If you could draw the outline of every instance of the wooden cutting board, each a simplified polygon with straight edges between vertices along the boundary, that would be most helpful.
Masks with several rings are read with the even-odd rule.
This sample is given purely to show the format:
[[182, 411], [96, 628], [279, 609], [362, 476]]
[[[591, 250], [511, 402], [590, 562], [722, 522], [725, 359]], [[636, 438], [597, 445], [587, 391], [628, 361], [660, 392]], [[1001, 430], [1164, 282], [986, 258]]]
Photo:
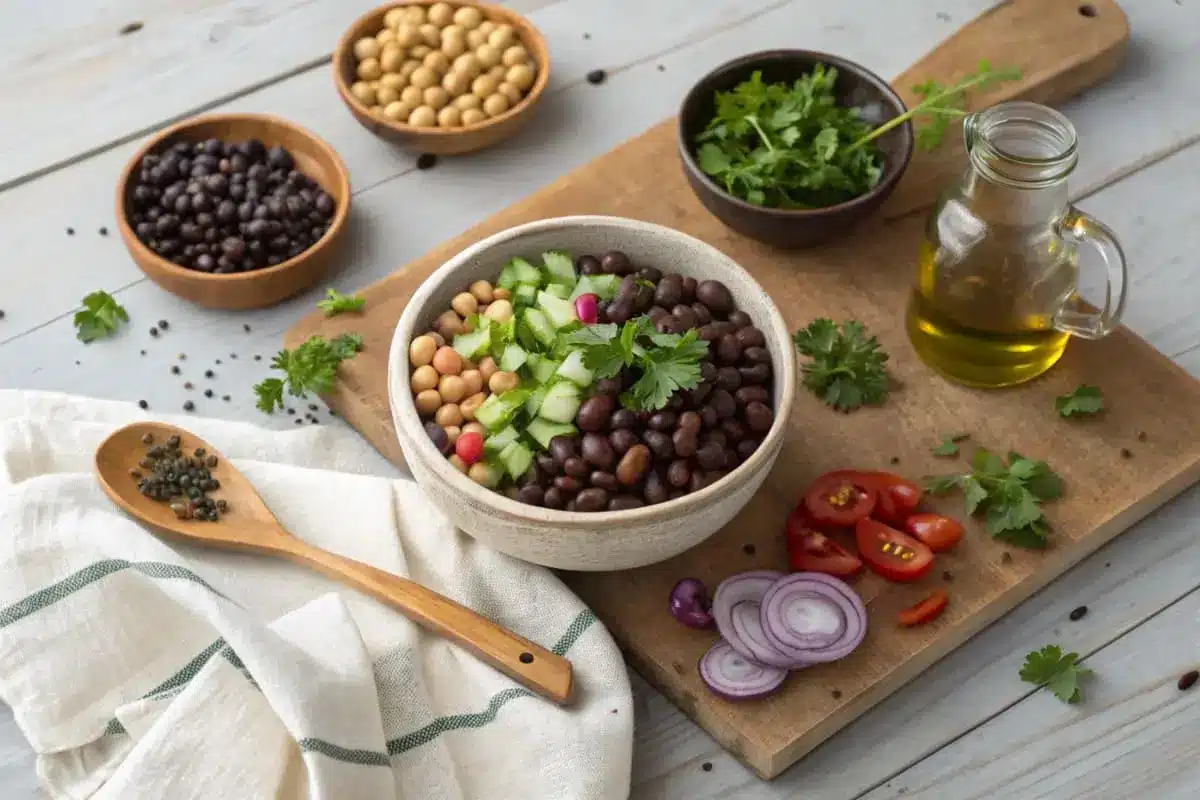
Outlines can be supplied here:
[[[701, 207], [686, 185], [675, 151], [674, 122], [670, 119], [486, 221], [365, 290], [366, 315], [304, 318], [287, 336], [289, 347], [316, 333], [329, 336], [352, 330], [363, 334], [366, 349], [341, 368], [339, 385], [327, 401], [391, 460], [403, 462], [387, 409], [387, 353], [394, 325], [414, 288], [451, 255], [493, 232], [539, 218], [575, 214], [610, 214], [647, 220], [685, 231], [717, 246], [753, 273], [795, 329], [820, 316], [863, 321], [891, 354], [890, 370], [899, 387], [884, 406], [839, 416], [804, 392], [797, 402], [787, 442], [765, 487], [731, 524], [708, 541], [671, 561], [634, 571], [563, 575], [606, 624], [635, 667], [721, 743], [764, 778], [773, 776], [1130, 525], [1200, 478], [1200, 384], [1127, 329], [1099, 342], [1072, 342], [1061, 364], [1040, 380], [1021, 388], [989, 392], [954, 386], [936, 377], [915, 358], [904, 334], [903, 315], [924, 214], [939, 188], [957, 177], [964, 165], [961, 147], [948, 140], [936, 154], [918, 154], [884, 212], [851, 241], [797, 254], [774, 251], [731, 233]], [[918, 586], [890, 585], [868, 574], [856, 584], [869, 608], [870, 631], [862, 647], [845, 661], [793, 674], [781, 693], [765, 701], [731, 705], [704, 690], [694, 666], [715, 636], [680, 627], [665, 611], [669, 589], [681, 576], [699, 577], [712, 586], [731, 573], [754, 568], [786, 568], [782, 524], [806, 483], [824, 470], [843, 467], [891, 469], [912, 477], [961, 469], [966, 461], [932, 457], [929, 449], [950, 431], [970, 431], [973, 443], [1047, 459], [1064, 477], [1068, 494], [1046, 508], [1055, 529], [1052, 546], [1044, 552], [1021, 551], [992, 541], [974, 524], [957, 552], [940, 557], [936, 570]], [[1050, 103], [1063, 101], [1100, 81], [1118, 66], [1128, 35], [1127, 21], [1117, 4], [1106, 0], [1081, 5], [1075, 0], [1011, 0], [974, 21], [894, 82], [909, 103], [912, 85], [930, 78], [948, 84], [987, 57], [995, 66], [1020, 66], [1024, 78], [973, 99], [976, 107], [1019, 97]], [[1067, 421], [1057, 418], [1052, 399], [1084, 382], [1102, 386], [1109, 408], [1099, 420]], [[952, 600], [947, 612], [933, 624], [910, 630], [897, 628], [895, 614], [940, 585], [949, 584]], [[959, 498], [936, 504], [952, 513], [962, 512]]]

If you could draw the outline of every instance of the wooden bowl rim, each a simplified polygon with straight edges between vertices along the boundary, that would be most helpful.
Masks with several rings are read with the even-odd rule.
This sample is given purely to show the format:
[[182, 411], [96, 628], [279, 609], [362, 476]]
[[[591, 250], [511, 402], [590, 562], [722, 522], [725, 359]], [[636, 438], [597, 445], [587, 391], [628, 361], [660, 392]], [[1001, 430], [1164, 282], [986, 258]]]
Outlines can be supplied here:
[[[626, 527], [658, 523], [666, 519], [703, 510], [721, 502], [732, 484], [745, 481], [758, 470], [768, 469], [780, 451], [794, 410], [799, 370], [790, 333], [780, 309], [746, 268], [712, 244], [673, 228], [641, 220], [611, 215], [570, 215], [536, 220], [507, 228], [475, 242], [449, 257], [414, 291], [395, 327], [388, 357], [388, 397], [397, 437], [411, 442], [417, 455], [436, 478], [491, 514], [522, 524], [574, 530], [601, 530], [613, 524]], [[782, 349], [783, 374], [774, 376], [779, 386], [779, 402], [772, 425], [750, 458], [710, 485], [676, 499], [623, 511], [572, 512], [524, 504], [477, 484], [458, 470], [438, 451], [424, 431], [405, 374], [400, 392], [394, 374], [403, 367], [407, 374], [409, 338], [404, 337], [406, 327], [412, 334], [421, 307], [458, 267], [501, 243], [530, 233], [567, 226], [603, 225], [616, 229], [642, 229], [661, 237], [687, 242], [709, 253], [714, 262], [739, 271], [751, 287], [756, 287], [767, 301], [767, 319], [755, 321]]]
[[[273, 115], [247, 112], [204, 114], [186, 119], [161, 131], [141, 146], [126, 164], [117, 185], [116, 204], [118, 230], [126, 244], [134, 252], [135, 260], [143, 259], [152, 263], [155, 268], [179, 278], [235, 284], [241, 282], [250, 283], [294, 268], [330, 245], [341, 232], [348, 216], [351, 199], [348, 169], [341, 158], [329, 143], [309, 130], [286, 119]], [[267, 127], [277, 127], [290, 130], [307, 139], [334, 167], [336, 188], [345, 198], [338, 206], [325, 234], [305, 251], [281, 263], [252, 271], [222, 274], [207, 273], [181, 266], [164, 258], [147, 247], [136, 235], [130, 224], [126, 200], [127, 189], [133, 173], [145, 156], [178, 134], [201, 125], [234, 120], [255, 122]]]
[[838, 204], [816, 209], [786, 209], [755, 205], [741, 199], [728, 192], [701, 169], [694, 155], [694, 145], [685, 138], [685, 123], [688, 109], [698, 101], [701, 91], [710, 92], [706, 86], [722, 74], [736, 70], [750, 68], [761, 62], [799, 60], [825, 63], [842, 71], [853, 73], [872, 84], [889, 103], [902, 114], [908, 110], [903, 100], [888, 81], [861, 64], [841, 56], [814, 50], [780, 48], [743, 55], [725, 62], [712, 69], [693, 84], [684, 97], [677, 118], [677, 148], [688, 169], [711, 191], [733, 206], [747, 211], [775, 215], [785, 219], [815, 218], [850, 211], [873, 201], [881, 195], [891, 192], [910, 164], [914, 148], [914, 138], [911, 118], [896, 128], [904, 137], [903, 157], [896, 168], [868, 192]]
[[[502, 124], [529, 110], [540, 98], [549, 81], [550, 67], [549, 51], [544, 36], [528, 18], [508, 8], [490, 3], [443, 0], [396, 0], [375, 8], [359, 16], [344, 32], [333, 53], [331, 63], [335, 86], [344, 103], [365, 115], [371, 120], [398, 133], [413, 137], [430, 137], [444, 139], [480, 132]], [[341, 73], [339, 65], [358, 39], [366, 35], [363, 30], [370, 21], [378, 17], [380, 21], [391, 9], [412, 6], [431, 6], [443, 1], [455, 7], [472, 6], [484, 13], [485, 19], [502, 19], [521, 31], [520, 42], [535, 51], [531, 53], [538, 68], [533, 86], [520, 102], [502, 114], [469, 127], [448, 128], [436, 127], [416, 127], [375, 115], [352, 94]], [[531, 39], [527, 42], [524, 35], [527, 31]]]

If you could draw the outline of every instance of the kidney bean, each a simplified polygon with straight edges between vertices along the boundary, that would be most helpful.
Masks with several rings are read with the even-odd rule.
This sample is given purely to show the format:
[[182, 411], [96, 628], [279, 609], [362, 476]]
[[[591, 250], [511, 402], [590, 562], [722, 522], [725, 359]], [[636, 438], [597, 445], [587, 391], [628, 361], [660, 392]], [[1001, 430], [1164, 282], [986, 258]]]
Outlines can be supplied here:
[[576, 506], [576, 510], [583, 512], [593, 512], [602, 510], [608, 505], [609, 499], [608, 492], [602, 488], [588, 488], [579, 492], [575, 499]]
[[583, 275], [592, 275], [601, 274], [603, 270], [600, 260], [591, 255], [583, 255], [578, 258], [575, 263], [576, 269]]
[[735, 392], [735, 399], [738, 403], [743, 406], [755, 401], [765, 403], [769, 400], [769, 393], [765, 387], [757, 385], [743, 387]]
[[614, 399], [611, 395], [603, 394], [597, 394], [582, 403], [576, 417], [576, 423], [580, 430], [587, 432], [597, 432], [602, 431], [606, 428], [615, 405]]
[[721, 430], [711, 430], [705, 433], [703, 439], [703, 445], [714, 444], [722, 448], [726, 447], [728, 443], [728, 439], [725, 433]]
[[648, 504], [658, 504], [667, 500], [668, 492], [667, 487], [659, 473], [655, 471], [650, 471], [646, 477], [643, 492], [644, 498]]
[[698, 429], [692, 429], [680, 427], [672, 435], [672, 444], [676, 456], [680, 458], [688, 458], [696, 453], [698, 442]]
[[732, 295], [726, 286], [718, 280], [705, 280], [699, 282], [696, 289], [697, 300], [705, 305], [714, 313], [725, 314], [732, 310], [734, 306]]
[[567, 459], [563, 462], [562, 469], [569, 476], [577, 479], [581, 479], [587, 476], [590, 470], [587, 462], [582, 458], [576, 456]]
[[744, 359], [751, 364], [762, 364], [769, 365], [771, 361], [770, 352], [763, 347], [759, 346], [752, 346], [746, 348], [743, 352]]
[[686, 329], [677, 318], [669, 314], [664, 314], [657, 319], [654, 323], [654, 327], [659, 333], [666, 334], [682, 334]]
[[616, 476], [618, 481], [625, 486], [632, 486], [637, 484], [644, 476], [650, 464], [651, 458], [651, 451], [645, 444], [635, 444], [624, 453], [616, 468]]
[[645, 503], [642, 499], [632, 495], [626, 494], [620, 494], [610, 498], [607, 511], [616, 511], [627, 510], [644, 507]]
[[684, 394], [680, 392], [677, 392], [668, 399], [667, 408], [673, 411], [678, 411], [684, 408], [685, 404], [685, 399]]
[[718, 417], [723, 419], [733, 416], [736, 411], [736, 402], [732, 394], [723, 389], [716, 389], [709, 398], [709, 406], [713, 408], [716, 412]]
[[681, 286], [683, 295], [682, 302], [691, 304], [690, 303], [694, 302], [697, 285], [696, 279], [692, 277], [687, 276], [683, 277]]
[[724, 366], [719, 368], [714, 382], [716, 387], [731, 392], [736, 391], [741, 385], [741, 378], [736, 368], [732, 366]]
[[631, 274], [627, 274], [621, 280], [613, 297], [613, 303], [628, 303], [631, 307], [636, 297], [638, 286], [638, 279], [636, 275]]
[[730, 323], [726, 321], [715, 321], [710, 323], [711, 328], [715, 331], [717, 340], [725, 336], [736, 332], [736, 328]]
[[563, 509], [566, 505], [568, 498], [566, 494], [556, 487], [551, 487], [544, 492], [542, 505], [551, 509]]
[[577, 505], [576, 500], [573, 498], [568, 501], [566, 505], [565, 510], [569, 512], [573, 512], [577, 510]]
[[[575, 436], [556, 436], [550, 440], [549, 450], [557, 467], [565, 463], [568, 459], [578, 455], [577, 440]], [[556, 471], [556, 467], [548, 471]]]
[[557, 471], [558, 465], [553, 456], [547, 453], [539, 453], [535, 459], [538, 469], [545, 474], [552, 474]]
[[632, 300], [623, 302], [619, 302], [615, 300], [605, 306], [603, 310], [603, 316], [606, 316], [608, 322], [618, 325], [622, 325], [634, 316], [634, 309]]
[[739, 329], [735, 334], [739, 342], [744, 348], [765, 346], [765, 336], [761, 330], [752, 326], [746, 326]]
[[600, 258], [600, 262], [603, 272], [607, 274], [626, 275], [632, 271], [633, 265], [627, 256], [623, 252], [614, 250], [605, 252]]
[[572, 495], [577, 492], [582, 488], [582, 483], [577, 479], [569, 475], [560, 475], [554, 478], [553, 486], [563, 493]]
[[679, 488], [686, 487], [691, 477], [691, 468], [688, 461], [684, 459], [680, 459], [672, 462], [668, 468], [666, 476], [667, 481], [672, 487]]
[[691, 304], [691, 308], [696, 316], [697, 321], [697, 325], [702, 326], [709, 324], [712, 320], [712, 315], [708, 308], [701, 303], [696, 302]]
[[715, 408], [711, 404], [703, 407], [700, 412], [702, 423], [705, 428], [710, 428], [717, 425], [719, 418]]
[[694, 432], [698, 432], [703, 424], [700, 416], [697, 412], [689, 411], [680, 415], [677, 425], [679, 429], [690, 430]]
[[658, 269], [652, 266], [643, 266], [637, 270], [638, 276], [653, 283], [659, 283], [663, 278], [663, 273]]
[[638, 444], [640, 440], [637, 434], [632, 430], [623, 428], [612, 432], [609, 436], [609, 441], [618, 456], [624, 456], [634, 445]]
[[619, 491], [620, 486], [615, 477], [611, 472], [597, 470], [592, 472], [589, 479], [591, 486], [614, 492]]
[[690, 477], [688, 489], [689, 492], [697, 492], [704, 488], [708, 485], [705, 475], [700, 469], [696, 469], [692, 473]]
[[636, 426], [637, 422], [637, 416], [632, 410], [621, 408], [613, 412], [610, 421], [610, 427], [614, 430], [632, 428]]
[[713, 322], [700, 327], [697, 333], [700, 340], [708, 342], [716, 342], [719, 338]]
[[695, 388], [686, 392], [687, 400], [688, 404], [694, 407], [699, 407], [703, 404], [713, 389], [712, 383], [702, 382]]
[[701, 361], [700, 366], [701, 380], [710, 382], [714, 381], [718, 373], [718, 369], [714, 364], [709, 361]]
[[622, 389], [622, 383], [621, 379], [617, 377], [611, 378], [603, 378], [596, 381], [596, 393], [614, 396], [619, 395]]
[[745, 412], [745, 416], [748, 425], [751, 430], [757, 433], [764, 433], [770, 429], [773, 423], [774, 416], [772, 410], [764, 403], [757, 401], [752, 401], [746, 405]]
[[447, 434], [443, 427], [431, 421], [427, 421], [424, 425], [425, 432], [431, 441], [443, 456], [448, 455], [452, 448]]
[[[607, 438], [601, 434], [589, 433], [583, 437], [581, 448], [583, 459], [594, 468], [601, 470], [611, 470], [616, 460], [616, 453]], [[581, 475], [576, 477], [585, 477]]]
[[670, 411], [660, 411], [653, 414], [648, 421], [648, 425], [651, 429], [659, 431], [669, 431], [674, 429], [677, 423], [678, 419], [677, 415]]
[[655, 302], [661, 306], [670, 309], [682, 302], [683, 294], [683, 280], [678, 274], [671, 274], [664, 277], [659, 281], [655, 291]]
[[648, 313], [648, 316], [652, 322], [656, 322], [665, 316], [669, 316], [669, 310], [659, 305], [655, 305]]
[[683, 304], [678, 304], [673, 306], [670, 313], [679, 323], [683, 331], [685, 331], [698, 326], [697, 316], [691, 307]]
[[[736, 364], [741, 357], [742, 353], [742, 347], [734, 334], [725, 334], [717, 343], [717, 357], [720, 362], [724, 364]], [[713, 323], [713, 327], [719, 323]]]
[[720, 424], [720, 431], [725, 434], [727, 440], [735, 443], [744, 438], [747, 434], [746, 428], [740, 422], [735, 419], [725, 419]]
[[642, 440], [659, 460], [667, 461], [673, 458], [675, 454], [673, 444], [671, 438], [666, 434], [656, 430], [647, 430], [642, 435]]
[[742, 329], [752, 324], [752, 321], [748, 314], [740, 310], [730, 311], [726, 319], [737, 328]]
[[654, 287], [639, 281], [636, 287], [634, 297], [634, 310], [638, 313], [644, 313], [654, 305]]
[[715, 441], [711, 441], [706, 444], [697, 450], [695, 458], [700, 467], [706, 470], [714, 470], [723, 468], [725, 465], [725, 453], [723, 445]]
[[741, 366], [737, 368], [744, 384], [765, 384], [769, 379], [771, 375], [770, 365], [766, 364], [755, 364], [752, 366]]
[[539, 506], [543, 504], [544, 491], [541, 487], [535, 484], [531, 484], [520, 488], [517, 492], [516, 499], [520, 502], [532, 505]]
[[743, 461], [749, 458], [757, 448], [760, 443], [754, 439], [743, 439], [737, 443], [736, 449], [739, 456]]

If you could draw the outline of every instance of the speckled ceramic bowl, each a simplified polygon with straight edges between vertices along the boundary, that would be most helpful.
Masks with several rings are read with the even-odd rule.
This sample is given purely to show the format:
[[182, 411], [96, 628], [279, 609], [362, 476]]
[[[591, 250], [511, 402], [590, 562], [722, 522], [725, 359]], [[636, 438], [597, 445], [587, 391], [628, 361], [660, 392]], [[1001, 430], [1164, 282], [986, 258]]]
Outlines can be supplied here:
[[[688, 235], [658, 225], [616, 217], [580, 216], [548, 219], [512, 228], [480, 241], [448, 261], [420, 285], [404, 311], [395, 332], [389, 358], [389, 396], [393, 419], [407, 464], [430, 499], [459, 527], [491, 547], [530, 562], [564, 570], [595, 571], [635, 568], [667, 559], [704, 541], [732, 519], [762, 485], [779, 453], [795, 396], [797, 371], [793, 347], [782, 315], [763, 290], [744, 269], [718, 250]], [[408, 342], [428, 330], [434, 318], [448, 307], [453, 296], [477, 279], [494, 280], [503, 264], [513, 256], [535, 257], [552, 248], [577, 254], [622, 250], [636, 263], [703, 279], [720, 279], [730, 289], [738, 305], [764, 332], [774, 371], [773, 401], [775, 422], [752, 457], [713, 485], [675, 500], [634, 510], [588, 513], [560, 511], [522, 504], [480, 486], [461, 474], [438, 452], [425, 433], [410, 392]]]

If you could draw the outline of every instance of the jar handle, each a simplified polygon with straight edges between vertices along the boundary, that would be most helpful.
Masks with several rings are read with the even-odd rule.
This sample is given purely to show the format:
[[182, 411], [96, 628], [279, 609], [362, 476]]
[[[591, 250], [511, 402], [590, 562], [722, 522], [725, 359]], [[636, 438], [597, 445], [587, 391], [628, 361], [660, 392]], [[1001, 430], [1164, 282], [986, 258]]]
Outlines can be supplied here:
[[1113, 231], [1107, 225], [1071, 205], [1060, 222], [1058, 232], [1067, 243], [1075, 246], [1088, 245], [1099, 253], [1107, 272], [1107, 287], [1104, 307], [1097, 311], [1079, 308], [1083, 305], [1075, 292], [1056, 313], [1054, 322], [1057, 329], [1086, 339], [1099, 339], [1109, 334], [1119, 323], [1125, 308], [1127, 268], [1124, 253]]

